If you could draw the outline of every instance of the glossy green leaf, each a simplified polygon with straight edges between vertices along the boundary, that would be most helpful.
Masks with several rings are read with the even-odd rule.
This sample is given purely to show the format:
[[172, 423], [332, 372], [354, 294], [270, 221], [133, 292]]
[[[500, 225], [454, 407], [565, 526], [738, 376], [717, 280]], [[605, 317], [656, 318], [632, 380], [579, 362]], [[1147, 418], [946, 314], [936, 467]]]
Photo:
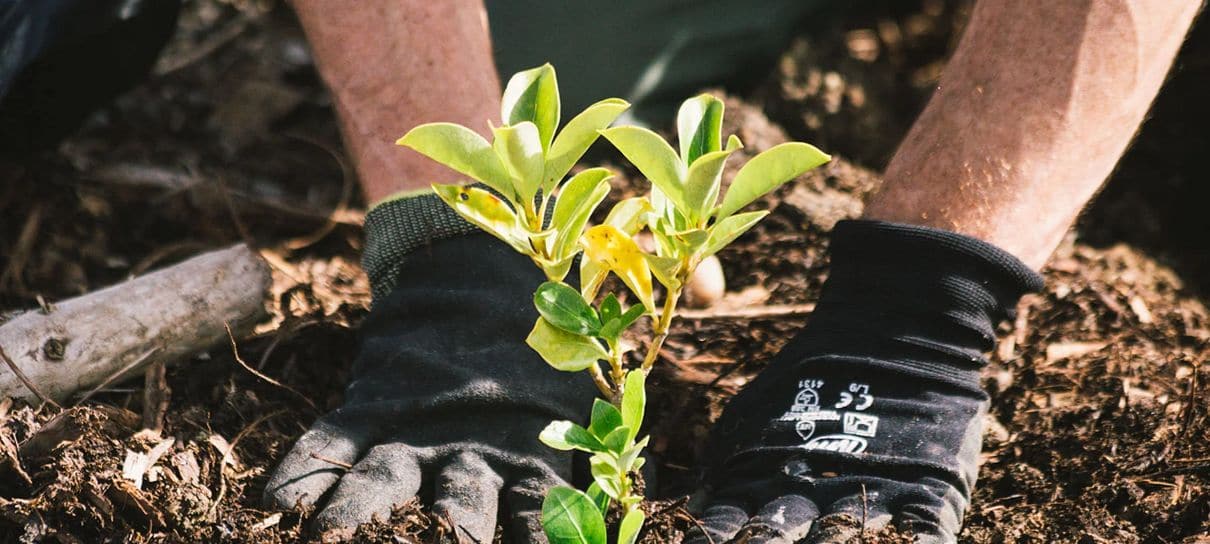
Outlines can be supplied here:
[[434, 185], [433, 189], [441, 199], [463, 218], [510, 245], [517, 251], [527, 255], [532, 253], [524, 232], [519, 226], [518, 218], [512, 209], [496, 195], [481, 188], [456, 185]]
[[592, 213], [607, 195], [611, 188], [608, 181], [613, 175], [607, 168], [592, 168], [580, 172], [571, 178], [563, 187], [558, 196], [552, 216], [551, 224], [558, 232], [553, 244], [556, 255], [567, 257], [575, 253], [576, 245]]
[[587, 258], [615, 273], [649, 310], [654, 307], [650, 268], [643, 253], [632, 238], [611, 225], [597, 225], [587, 230], [581, 241]]
[[685, 185], [685, 201], [692, 218], [696, 223], [699, 218], [705, 218], [716, 204], [720, 189], [722, 173], [727, 159], [733, 151], [716, 151], [702, 155], [689, 169]]
[[581, 371], [609, 356], [597, 340], [591, 338], [570, 333], [556, 327], [540, 316], [525, 342], [538, 353], [550, 366], [563, 371]]
[[631, 126], [619, 126], [600, 131], [644, 176], [668, 198], [679, 207], [685, 208], [683, 181], [687, 174], [687, 166], [677, 157], [676, 152], [663, 138], [648, 129]]
[[752, 227], [767, 215], [769, 211], [756, 211], [738, 214], [727, 217], [711, 228], [709, 238], [701, 255], [703, 259], [716, 253], [729, 244]]
[[599, 439], [603, 439], [616, 428], [622, 426], [622, 416], [619, 410], [611, 403], [602, 399], [598, 398], [594, 400], [590, 421], [589, 430], [593, 435]]
[[686, 165], [693, 165], [700, 156], [721, 150], [721, 127], [724, 110], [723, 102], [714, 96], [703, 94], [684, 101], [678, 110], [677, 125], [681, 156]]
[[608, 450], [620, 455], [626, 448], [632, 430], [628, 427], [623, 425], [616, 428], [604, 437], [601, 442]]
[[638, 232], [646, 222], [647, 216], [652, 210], [651, 204], [645, 197], [633, 197], [618, 202], [610, 211], [603, 224], [610, 225], [627, 234], [632, 236]]
[[541, 519], [544, 531], [550, 544], [606, 544], [607, 534], [603, 515], [594, 502], [588, 495], [578, 490], [564, 486], [557, 486], [549, 490], [543, 502]]
[[593, 481], [611, 498], [617, 500], [621, 496], [622, 488], [621, 475], [614, 463], [606, 454], [597, 454], [590, 457], [590, 471], [593, 477]]
[[539, 440], [544, 444], [550, 447], [561, 451], [578, 450], [590, 453], [605, 451], [606, 447], [585, 428], [570, 421], [553, 421], [544, 428], [539, 435]]
[[732, 181], [720, 207], [718, 218], [725, 218], [781, 185], [809, 170], [830, 161], [830, 157], [811, 145], [800, 142], [788, 142], [776, 146], [754, 157], [743, 166]]
[[563, 330], [574, 334], [588, 336], [596, 334], [600, 327], [600, 322], [595, 310], [585, 302], [578, 291], [571, 287], [561, 283], [547, 281], [541, 284], [534, 293], [534, 304], [540, 315], [551, 324]]
[[544, 151], [550, 148], [552, 139], [560, 119], [560, 99], [555, 70], [549, 63], [539, 67], [517, 73], [512, 76], [506, 86], [503, 94], [501, 116], [502, 122], [508, 125], [515, 125], [528, 121], [535, 125], [540, 135], [540, 145]]
[[604, 322], [621, 317], [622, 313], [621, 305], [617, 298], [613, 293], [608, 293], [603, 299], [599, 305], [600, 319]]
[[514, 125], [494, 128], [493, 148], [509, 173], [520, 203], [530, 203], [534, 198], [541, 183], [544, 161], [543, 154], [536, 125], [528, 121]]
[[593, 501], [600, 512], [608, 512], [611, 499], [608, 494], [604, 492], [596, 482], [592, 482], [586, 492], [586, 493]]
[[624, 383], [624, 392], [621, 404], [622, 425], [628, 428], [630, 433], [625, 441], [630, 442], [637, 436], [643, 422], [646, 403], [646, 397], [645, 384], [646, 372], [639, 370], [633, 370], [627, 373]]
[[592, 145], [600, 135], [599, 131], [606, 128], [620, 115], [629, 108], [630, 104], [623, 100], [615, 98], [610, 98], [591, 105], [578, 115], [571, 119], [556, 136], [548, 151], [544, 175], [543, 190], [548, 191], [553, 189]]
[[636, 508], [628, 512], [623, 518], [619, 526], [617, 541], [618, 544], [633, 544], [637, 541], [640, 531], [645, 520], [645, 514], [640, 510]]

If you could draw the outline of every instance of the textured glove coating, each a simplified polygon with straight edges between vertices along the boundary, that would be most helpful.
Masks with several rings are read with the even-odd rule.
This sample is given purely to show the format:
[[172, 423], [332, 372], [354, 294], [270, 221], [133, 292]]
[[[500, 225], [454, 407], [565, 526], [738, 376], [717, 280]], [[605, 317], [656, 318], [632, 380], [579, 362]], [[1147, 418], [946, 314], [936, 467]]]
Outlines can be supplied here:
[[753, 542], [844, 541], [846, 525], [834, 523], [843, 514], [865, 522], [867, 529], [893, 522], [920, 535], [923, 541], [954, 542], [975, 481], [987, 398], [979, 386], [979, 372], [995, 339], [994, 326], [1007, 316], [1023, 293], [1041, 288], [1041, 278], [1010, 255], [989, 244], [957, 234], [927, 228], [869, 221], [844, 221], [833, 232], [831, 274], [809, 324], [727, 408], [717, 424], [706, 453], [709, 502], [701, 518], [716, 543], [743, 534]]

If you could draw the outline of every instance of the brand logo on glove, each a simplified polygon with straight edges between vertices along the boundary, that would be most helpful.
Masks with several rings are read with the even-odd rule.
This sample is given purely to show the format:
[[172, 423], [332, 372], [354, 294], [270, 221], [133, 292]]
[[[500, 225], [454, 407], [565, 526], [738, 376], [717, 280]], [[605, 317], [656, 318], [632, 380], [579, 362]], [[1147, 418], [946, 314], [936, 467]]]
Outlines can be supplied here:
[[842, 434], [833, 434], [813, 438], [802, 447], [807, 450], [812, 450], [829, 451], [853, 454], [861, 453], [867, 448], [868, 442], [863, 438]]

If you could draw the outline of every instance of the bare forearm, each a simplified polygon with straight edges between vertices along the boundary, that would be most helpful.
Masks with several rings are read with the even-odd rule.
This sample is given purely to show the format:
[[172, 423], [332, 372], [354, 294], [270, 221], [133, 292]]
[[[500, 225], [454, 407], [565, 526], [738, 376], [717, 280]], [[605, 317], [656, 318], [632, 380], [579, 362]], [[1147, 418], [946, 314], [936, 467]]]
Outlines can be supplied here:
[[293, 4], [313, 50], [321, 76], [329, 88], [337, 108], [345, 144], [351, 154], [367, 200], [372, 202], [397, 192], [423, 189], [435, 182], [455, 182], [457, 174], [424, 157], [394, 145], [395, 140], [415, 125], [437, 121], [455, 122], [487, 133], [487, 120], [498, 117], [500, 86], [493, 61], [485, 12], [481, 0], [363, 0], [337, 3], [326, 0], [294, 0]]
[[887, 169], [884, 189], [870, 200], [866, 217], [937, 227], [984, 239], [1012, 252], [1034, 268], [1040, 268], [1082, 208], [1108, 176], [1140, 125], [1201, 3], [1195, 0], [1094, 0], [1051, 2], [1016, 0], [984, 0], [979, 3], [933, 97]]

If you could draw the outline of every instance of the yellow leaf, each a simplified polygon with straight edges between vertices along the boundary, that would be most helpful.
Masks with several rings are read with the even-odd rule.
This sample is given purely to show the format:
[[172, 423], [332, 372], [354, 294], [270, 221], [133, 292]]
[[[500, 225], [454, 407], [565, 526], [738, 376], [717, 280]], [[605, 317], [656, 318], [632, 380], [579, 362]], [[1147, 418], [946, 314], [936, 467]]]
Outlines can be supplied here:
[[654, 308], [650, 267], [642, 251], [631, 238], [612, 225], [598, 225], [587, 230], [581, 241], [587, 258], [615, 273], [640, 300], [649, 311]]

